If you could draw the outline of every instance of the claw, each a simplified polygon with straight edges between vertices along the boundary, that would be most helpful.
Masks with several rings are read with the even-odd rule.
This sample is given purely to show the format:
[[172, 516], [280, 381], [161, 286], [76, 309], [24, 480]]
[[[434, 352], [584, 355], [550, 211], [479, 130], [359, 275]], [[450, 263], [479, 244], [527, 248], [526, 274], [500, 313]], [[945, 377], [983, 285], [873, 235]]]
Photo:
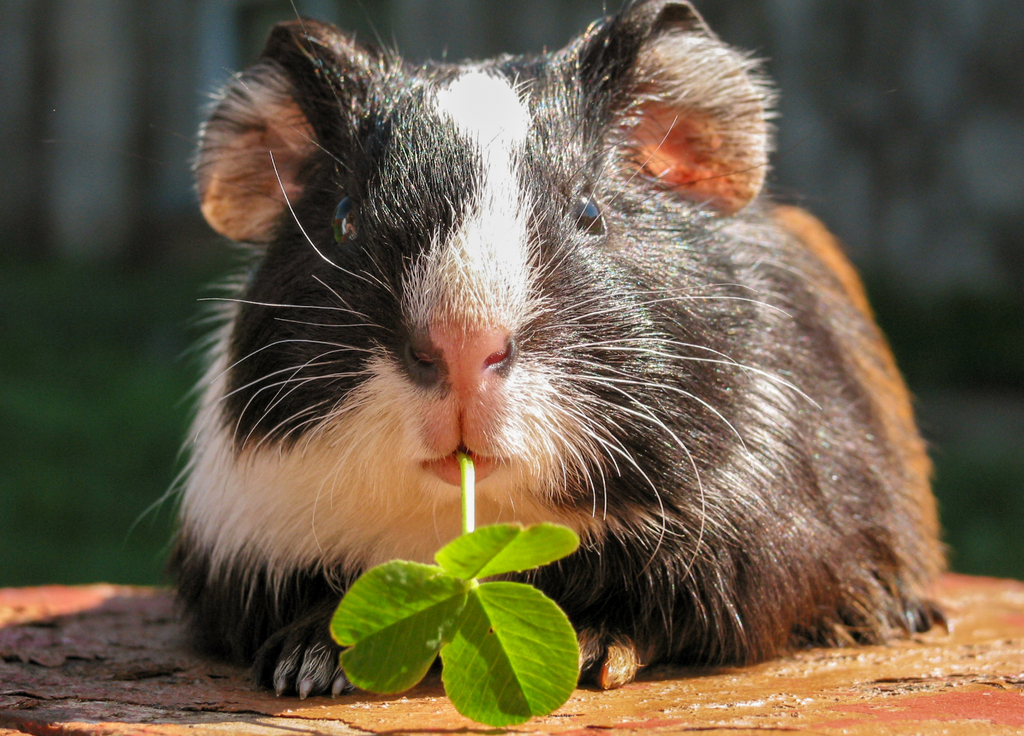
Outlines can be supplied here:
[[254, 657], [253, 672], [257, 685], [274, 690], [278, 696], [293, 695], [303, 699], [332, 690], [337, 694], [346, 690], [348, 683], [339, 665], [339, 648], [326, 634], [328, 630], [325, 620], [327, 609], [314, 613], [277, 631], [267, 639]]
[[278, 697], [282, 696], [288, 689], [288, 682], [287, 669], [279, 665], [274, 673], [273, 684], [275, 692]]
[[605, 690], [618, 688], [633, 681], [639, 669], [642, 665], [641, 659], [632, 642], [628, 640], [620, 640], [609, 644], [607, 650], [604, 661], [597, 676], [597, 680], [600, 687]]

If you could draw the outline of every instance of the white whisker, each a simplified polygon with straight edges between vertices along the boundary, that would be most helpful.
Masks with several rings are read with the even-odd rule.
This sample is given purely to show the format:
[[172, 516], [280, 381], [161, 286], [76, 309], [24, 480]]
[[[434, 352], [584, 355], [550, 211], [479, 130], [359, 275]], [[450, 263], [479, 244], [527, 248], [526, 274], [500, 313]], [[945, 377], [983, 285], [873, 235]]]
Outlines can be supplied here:
[[[679, 394], [698, 403], [710, 411], [727, 426], [738, 439], [744, 452], [748, 451], [744, 439], [732, 423], [718, 410], [706, 401], [692, 393], [672, 385], [636, 380], [629, 377], [621, 379], [583, 374], [573, 374], [573, 380], [582, 381], [608, 386], [615, 384], [658, 389]], [[609, 370], [608, 366], [581, 359], [569, 359], [570, 362], [603, 370]], [[622, 371], [614, 371], [620, 375], [629, 376]]]
[[306, 310], [323, 310], [336, 311], [351, 314], [366, 319], [370, 319], [364, 314], [348, 309], [340, 307], [324, 305], [302, 305], [262, 302], [238, 298], [224, 297], [203, 297], [196, 301], [226, 302], [275, 308], [284, 308]]
[[365, 276], [346, 269], [335, 263], [324, 255], [306, 231], [298, 217], [293, 207], [277, 167], [272, 150], [269, 153], [274, 172], [286, 204], [296, 224], [306, 241], [324, 262], [343, 273], [366, 283], [374, 283], [370, 279]]
[[[320, 345], [336, 348], [339, 351], [366, 352], [372, 354], [372, 350], [365, 348], [361, 348], [323, 341], [317, 341], [294, 338], [279, 340], [260, 347], [252, 351], [247, 355], [239, 359], [212, 378], [207, 383], [211, 385], [220, 380], [223, 376], [237, 367], [243, 362], [265, 350], [285, 344], [294, 343], [300, 343]], [[290, 370], [290, 368], [285, 368], [268, 375], [273, 375], [279, 372]], [[254, 382], [255, 383], [264, 379], [262, 378]]]
[[[637, 352], [657, 357], [678, 361], [687, 361], [726, 365], [732, 366], [741, 370], [760, 375], [771, 381], [787, 388], [806, 400], [818, 410], [822, 409], [821, 405], [792, 383], [764, 370], [730, 360], [720, 360], [691, 356], [683, 356], [675, 354], [641, 348], [631, 348], [627, 346], [618, 346], [610, 349], [628, 352]], [[597, 349], [602, 349], [602, 346], [593, 346]]]

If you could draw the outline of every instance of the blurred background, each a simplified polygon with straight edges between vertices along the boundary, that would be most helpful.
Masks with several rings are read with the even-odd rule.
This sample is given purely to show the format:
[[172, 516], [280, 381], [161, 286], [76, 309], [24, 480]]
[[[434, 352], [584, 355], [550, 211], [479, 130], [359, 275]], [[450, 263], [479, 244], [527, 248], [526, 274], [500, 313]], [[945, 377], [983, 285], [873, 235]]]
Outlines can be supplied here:
[[[0, 31], [0, 551], [0, 586], [86, 582], [159, 583], [173, 518], [173, 501], [160, 503], [181, 465], [191, 389], [200, 369], [189, 348], [201, 334], [197, 301], [232, 263], [230, 249], [201, 222], [191, 185], [189, 161], [200, 108], [220, 83], [257, 55], [270, 23], [301, 13], [339, 23], [367, 41], [393, 46], [409, 57], [463, 57], [558, 48], [606, 9], [601, 0], [435, 0], [144, 0], [2, 0]], [[1024, 4], [1017, 0], [903, 0], [893, 3], [852, 0], [707, 0], [695, 3], [723, 38], [764, 58], [781, 91], [778, 149], [770, 184], [779, 199], [809, 207], [839, 235], [865, 276], [877, 313], [918, 400], [918, 415], [936, 461], [936, 485], [953, 570], [1024, 579]]]

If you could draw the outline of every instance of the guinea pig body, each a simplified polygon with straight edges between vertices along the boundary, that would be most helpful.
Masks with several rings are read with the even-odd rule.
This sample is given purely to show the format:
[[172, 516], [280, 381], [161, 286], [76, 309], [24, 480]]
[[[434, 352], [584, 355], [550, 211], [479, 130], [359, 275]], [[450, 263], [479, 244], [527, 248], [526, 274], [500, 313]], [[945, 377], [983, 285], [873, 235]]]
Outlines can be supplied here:
[[468, 451], [478, 465], [478, 523], [555, 521], [573, 527], [584, 540], [577, 554], [524, 576], [561, 604], [580, 635], [582, 672], [608, 688], [628, 682], [642, 664], [750, 662], [797, 645], [879, 641], [929, 627], [937, 614], [927, 599], [929, 583], [942, 566], [927, 459], [901, 379], [875, 325], [856, 276], [827, 232], [809, 216], [760, 196], [769, 150], [769, 90], [751, 61], [717, 41], [687, 3], [633, 2], [556, 53], [459, 65], [411, 65], [310, 20], [276, 27], [259, 62], [229, 83], [202, 132], [197, 168], [203, 212], [215, 230], [247, 245], [252, 259], [220, 310], [181, 497], [181, 524], [171, 564], [189, 623], [203, 649], [253, 664], [258, 683], [304, 695], [347, 688], [326, 625], [347, 584], [370, 566], [396, 558], [426, 561], [461, 529], [455, 452]]

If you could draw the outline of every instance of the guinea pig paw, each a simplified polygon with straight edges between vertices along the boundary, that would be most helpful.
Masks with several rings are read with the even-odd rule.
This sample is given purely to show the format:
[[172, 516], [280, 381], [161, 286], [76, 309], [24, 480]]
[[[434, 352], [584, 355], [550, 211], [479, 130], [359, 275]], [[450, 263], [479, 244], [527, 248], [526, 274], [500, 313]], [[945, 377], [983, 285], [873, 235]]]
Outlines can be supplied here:
[[910, 633], [925, 633], [935, 626], [941, 627], [947, 634], [951, 633], [950, 623], [941, 607], [935, 601], [925, 600], [920, 603], [918, 607], [912, 607], [907, 610], [906, 617]]
[[644, 662], [634, 642], [626, 636], [601, 634], [592, 630], [584, 630], [579, 633], [581, 679], [592, 681], [602, 689], [606, 690], [619, 688], [633, 681]]
[[602, 663], [596, 677], [597, 683], [603, 690], [616, 689], [633, 681], [643, 664], [633, 642], [627, 639], [623, 639], [609, 643]]
[[[334, 697], [344, 691], [348, 683], [343, 671], [338, 664], [338, 654], [333, 648], [315, 645], [304, 651], [301, 665], [295, 678], [294, 689], [302, 700], [313, 694], [320, 694], [329, 690]], [[279, 692], [288, 686], [294, 667], [285, 666], [285, 661], [279, 661], [275, 674], [275, 691]]]
[[296, 694], [302, 699], [315, 695], [329, 693], [333, 698], [352, 689], [338, 662], [339, 647], [320, 631], [327, 627], [306, 624], [289, 626], [279, 631], [266, 642], [256, 655], [253, 670], [258, 686], [272, 687], [278, 696], [288, 693]]

